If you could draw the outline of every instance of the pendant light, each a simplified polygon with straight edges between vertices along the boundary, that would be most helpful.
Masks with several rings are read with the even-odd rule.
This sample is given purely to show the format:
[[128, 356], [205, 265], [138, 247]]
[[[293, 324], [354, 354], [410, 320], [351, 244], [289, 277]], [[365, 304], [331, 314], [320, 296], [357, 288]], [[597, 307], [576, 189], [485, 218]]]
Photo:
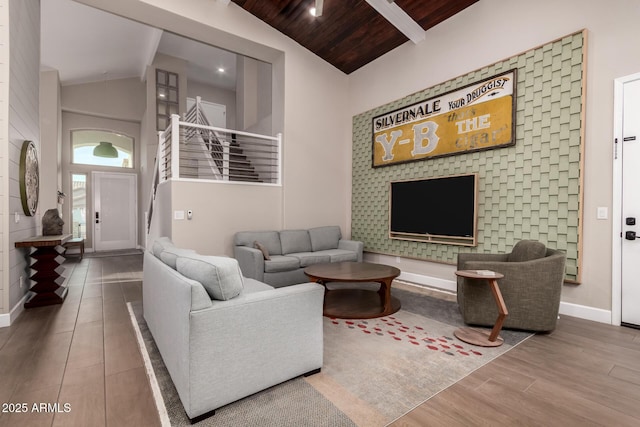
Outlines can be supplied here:
[[112, 143], [103, 141], [93, 149], [93, 155], [97, 157], [112, 158], [118, 158], [118, 153], [115, 147], [113, 147]]

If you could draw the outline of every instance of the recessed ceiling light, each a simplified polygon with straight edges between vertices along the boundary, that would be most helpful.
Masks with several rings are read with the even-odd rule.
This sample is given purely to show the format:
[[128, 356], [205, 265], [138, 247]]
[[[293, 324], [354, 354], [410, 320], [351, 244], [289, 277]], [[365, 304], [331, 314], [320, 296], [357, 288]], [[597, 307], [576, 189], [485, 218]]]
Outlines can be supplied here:
[[219, 67], [218, 70], [218, 72], [222, 73], [225, 72], [225, 69], [221, 67]]
[[310, 14], [315, 17], [319, 17], [322, 16], [323, 12], [323, 6], [324, 0], [315, 0], [314, 5], [314, 6], [309, 9]]

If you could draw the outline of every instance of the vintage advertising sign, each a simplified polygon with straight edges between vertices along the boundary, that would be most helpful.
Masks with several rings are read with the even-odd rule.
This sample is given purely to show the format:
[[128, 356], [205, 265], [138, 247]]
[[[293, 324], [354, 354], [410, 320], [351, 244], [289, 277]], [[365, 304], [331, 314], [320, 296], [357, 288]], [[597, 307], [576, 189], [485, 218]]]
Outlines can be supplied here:
[[441, 95], [373, 118], [373, 166], [377, 167], [406, 162], [507, 146], [515, 144], [515, 103], [516, 69]]

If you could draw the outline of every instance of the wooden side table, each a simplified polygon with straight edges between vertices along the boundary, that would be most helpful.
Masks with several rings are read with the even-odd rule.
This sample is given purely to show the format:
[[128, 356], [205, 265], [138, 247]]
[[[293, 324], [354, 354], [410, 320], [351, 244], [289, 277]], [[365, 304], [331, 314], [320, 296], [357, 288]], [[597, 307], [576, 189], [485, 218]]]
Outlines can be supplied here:
[[57, 247], [64, 244], [71, 238], [71, 234], [66, 235], [38, 236], [15, 242], [15, 248], [36, 248], [29, 256], [36, 261], [29, 267], [36, 271], [30, 278], [36, 283], [29, 289], [33, 293], [24, 304], [24, 308], [29, 308], [57, 304], [62, 304], [67, 295], [67, 288], [62, 285], [64, 278], [60, 279], [61, 275], [57, 271], [58, 267], [64, 262], [64, 258], [57, 249]]
[[68, 256], [67, 253], [67, 249], [72, 248], [79, 248], [79, 256], [81, 261], [83, 259], [85, 247], [84, 238], [80, 237], [76, 238], [72, 238], [62, 245], [65, 249], [63, 253], [64, 256]]
[[504, 341], [499, 335], [504, 321], [508, 314], [507, 308], [498, 285], [497, 280], [505, 276], [496, 272], [485, 270], [462, 270], [454, 272], [457, 276], [474, 280], [475, 281], [486, 280], [491, 288], [499, 313], [495, 323], [489, 335], [483, 330], [467, 327], [457, 329], [453, 334], [460, 340], [470, 344], [486, 347], [496, 347], [502, 345]]

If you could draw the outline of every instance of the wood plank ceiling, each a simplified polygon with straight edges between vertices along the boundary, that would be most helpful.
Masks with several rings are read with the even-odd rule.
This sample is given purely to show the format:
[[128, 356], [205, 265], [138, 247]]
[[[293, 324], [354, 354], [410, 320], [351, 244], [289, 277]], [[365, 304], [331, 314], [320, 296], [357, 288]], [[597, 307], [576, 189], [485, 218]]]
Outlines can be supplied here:
[[[236, 4], [300, 44], [345, 73], [349, 74], [409, 40], [397, 29], [364, 0], [324, 0], [323, 15], [316, 18], [309, 13], [309, 9], [315, 4], [315, 0], [231, 0]], [[422, 27], [425, 31], [470, 6], [479, 0], [397, 0], [394, 2]]]

